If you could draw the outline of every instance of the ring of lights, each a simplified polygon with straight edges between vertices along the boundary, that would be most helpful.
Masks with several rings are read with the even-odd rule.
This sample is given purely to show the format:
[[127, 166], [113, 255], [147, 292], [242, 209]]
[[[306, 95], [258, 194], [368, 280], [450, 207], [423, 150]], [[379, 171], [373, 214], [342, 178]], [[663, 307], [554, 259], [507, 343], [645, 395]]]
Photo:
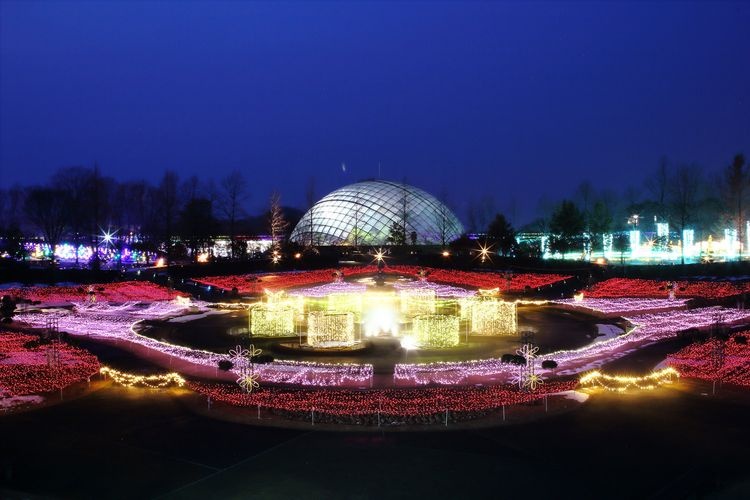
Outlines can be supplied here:
[[[688, 325], [692, 328], [710, 328], [719, 318], [723, 324], [750, 324], [750, 311], [716, 307], [688, 309], [685, 300], [641, 299], [585, 299], [551, 302], [554, 306], [581, 309], [608, 316], [622, 316], [634, 327], [625, 334], [614, 338], [594, 342], [580, 349], [564, 350], [539, 356], [538, 361], [553, 360], [559, 365], [553, 374], [557, 377], [565, 377], [587, 372], [642, 346], [674, 336]], [[60, 329], [69, 333], [126, 345], [165, 366], [174, 364], [182, 373], [230, 381], [235, 374], [226, 374], [223, 378], [216, 370], [217, 363], [228, 356], [162, 342], [140, 335], [136, 326], [144, 319], [176, 317], [196, 312], [211, 313], [206, 303], [196, 302], [186, 304], [184, 300], [153, 302], [145, 305], [131, 302], [117, 305], [100, 302], [95, 304], [79, 303], [72, 311], [58, 312]], [[394, 368], [393, 381], [398, 387], [436, 385], [505, 384], [513, 379], [516, 368], [495, 358], [455, 362], [442, 362], [426, 364], [400, 363]], [[261, 383], [321, 387], [367, 387], [372, 384], [373, 366], [368, 364], [342, 364], [293, 361], [275, 361], [255, 368]], [[28, 312], [17, 315], [19, 320], [43, 328], [47, 315], [39, 312]], [[459, 293], [460, 288], [447, 283], [447, 277], [443, 274], [441, 285], [425, 280], [423, 290], [435, 289], [440, 286], [453, 287], [452, 293]], [[342, 333], [345, 342], [349, 323], [348, 318], [342, 322]], [[434, 318], [427, 307], [425, 318]], [[429, 295], [420, 290], [416, 295]]]

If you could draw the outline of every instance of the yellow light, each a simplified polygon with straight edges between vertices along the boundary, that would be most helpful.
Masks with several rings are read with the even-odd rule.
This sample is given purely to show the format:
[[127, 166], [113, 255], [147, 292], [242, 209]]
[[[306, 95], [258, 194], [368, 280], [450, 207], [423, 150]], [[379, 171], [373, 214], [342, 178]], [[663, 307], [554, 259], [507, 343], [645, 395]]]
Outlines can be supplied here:
[[197, 258], [197, 262], [201, 263], [205, 263], [208, 262], [209, 258], [209, 254], [207, 253], [200, 253]]
[[491, 260], [490, 256], [490, 252], [492, 247], [491, 245], [486, 245], [480, 244], [479, 250], [478, 250], [481, 261], [481, 262], [485, 262], [487, 260]]
[[670, 383], [680, 376], [679, 372], [672, 367], [668, 367], [645, 376], [640, 377], [634, 376], [617, 376], [607, 375], [597, 370], [588, 373], [582, 376], [579, 381], [580, 385], [590, 387], [595, 385], [610, 390], [621, 392], [631, 388], [650, 390], [664, 384]]
[[460, 342], [459, 317], [454, 315], [445, 315], [436, 314], [432, 315], [421, 315], [414, 318], [413, 327], [417, 343], [421, 347], [445, 348], [457, 346]]
[[354, 315], [350, 312], [334, 312], [312, 311], [308, 313], [308, 321], [307, 344], [313, 347], [327, 347], [354, 344], [355, 340], [354, 335]]
[[296, 258], [294, 259], [300, 259], [302, 255], [298, 252], [299, 253], [295, 253], [294, 257]]
[[401, 306], [400, 308], [403, 315], [412, 316], [424, 314], [434, 314], [436, 311], [436, 292], [432, 289], [413, 289], [411, 290], [403, 290], [400, 292]]
[[163, 258], [158, 258], [155, 264], [155, 267], [159, 268], [160, 267], [165, 267], [165, 259]]
[[574, 295], [574, 302], [578, 303], [583, 302], [584, 298], [584, 294], [585, 293], [581, 292]]
[[129, 387], [140, 386], [152, 388], [165, 388], [171, 385], [175, 385], [181, 388], [185, 383], [185, 379], [178, 374], [174, 372], [162, 375], [153, 375], [147, 376], [130, 374], [118, 371], [103, 365], [100, 369], [100, 374], [110, 377], [116, 383]]
[[266, 304], [255, 306], [251, 311], [251, 323], [250, 328], [253, 335], [277, 337], [290, 336], [294, 336], [294, 312], [292, 308], [288, 307], [277, 307], [269, 308]]
[[471, 329], [474, 334], [487, 336], [498, 335], [513, 335], [517, 333], [517, 306], [516, 302], [507, 302], [495, 299], [475, 299], [470, 303], [471, 313]]
[[450, 256], [450, 252], [446, 250], [442, 252], [442, 256], [444, 257], [448, 257]]
[[175, 303], [178, 305], [185, 306], [189, 306], [191, 305], [191, 301], [190, 297], [177, 296], [176, 298], [175, 296]]

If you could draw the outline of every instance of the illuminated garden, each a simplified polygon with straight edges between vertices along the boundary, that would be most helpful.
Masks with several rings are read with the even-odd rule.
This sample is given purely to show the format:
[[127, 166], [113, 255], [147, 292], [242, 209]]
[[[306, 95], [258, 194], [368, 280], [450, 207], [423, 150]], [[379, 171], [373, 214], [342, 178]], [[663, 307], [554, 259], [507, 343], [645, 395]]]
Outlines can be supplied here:
[[[45, 395], [94, 377], [149, 390], [180, 388], [205, 398], [211, 411], [220, 412], [222, 405], [246, 410], [247, 423], [265, 419], [282, 426], [287, 422], [384, 428], [395, 425], [450, 425], [474, 419], [492, 425], [502, 424], [510, 406], [569, 399], [577, 404], [602, 389], [628, 392], [658, 388], [686, 377], [746, 386], [750, 383], [750, 357], [743, 328], [750, 328], [750, 311], [724, 305], [747, 290], [746, 284], [711, 281], [666, 282], [617, 278], [605, 280], [565, 298], [549, 299], [549, 291], [565, 288], [572, 275], [450, 270], [415, 266], [380, 264], [345, 268], [197, 278], [199, 285], [242, 290], [241, 297], [228, 301], [208, 302], [144, 281], [73, 287], [20, 288], [7, 291], [20, 301], [14, 323], [27, 333], [4, 333], [0, 381], [5, 409], [24, 408], [44, 400]], [[131, 374], [105, 366], [80, 347], [69, 347], [61, 335], [74, 343], [114, 345], [159, 368], [148, 374]], [[633, 374], [607, 368], [618, 360], [689, 335], [709, 340], [675, 348], [648, 370]], [[730, 337], [717, 337], [719, 331], [730, 332]]]

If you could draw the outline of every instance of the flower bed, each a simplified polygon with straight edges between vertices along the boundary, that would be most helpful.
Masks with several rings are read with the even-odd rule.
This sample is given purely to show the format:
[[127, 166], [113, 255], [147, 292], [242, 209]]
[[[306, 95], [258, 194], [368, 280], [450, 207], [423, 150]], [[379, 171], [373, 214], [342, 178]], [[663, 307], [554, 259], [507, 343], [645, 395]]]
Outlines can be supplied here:
[[[669, 294], [666, 281], [623, 278], [612, 278], [596, 284], [591, 289], [584, 292], [585, 298], [619, 298], [628, 297], [651, 298], [667, 298]], [[719, 299], [734, 296], [750, 290], [750, 283], [744, 282], [739, 283], [726, 281], [677, 281], [674, 289], [676, 297], [689, 298]]]
[[742, 386], [750, 387], [750, 347], [747, 343], [743, 343], [737, 342], [736, 338], [744, 338], [746, 342], [750, 332], [746, 331], [735, 335], [725, 342], [718, 339], [712, 339], [706, 342], [690, 345], [671, 355], [667, 359], [667, 364], [680, 372], [682, 376], [712, 381], [717, 380]]
[[[136, 308], [132, 303], [129, 307], [98, 304], [94, 306], [78, 306], [72, 311], [62, 311], [56, 315], [60, 331], [82, 336], [120, 341], [137, 346], [141, 346], [155, 353], [160, 353], [167, 359], [176, 359], [192, 365], [215, 368], [220, 360], [232, 360], [228, 354], [220, 354], [166, 343], [136, 333], [132, 326], [140, 319], [163, 318], [165, 313], [161, 307]], [[373, 372], [373, 365], [365, 364], [317, 363], [289, 361], [275, 361], [267, 364], [257, 365], [255, 371], [263, 382], [294, 384], [309, 386], [356, 386], [369, 385]], [[38, 327], [44, 327], [49, 314], [37, 313], [23, 313], [16, 316], [16, 320]], [[173, 304], [161, 304], [170, 308]], [[174, 309], [167, 309], [170, 314]]]
[[604, 299], [587, 297], [580, 301], [573, 299], [565, 299], [551, 302], [555, 304], [561, 305], [567, 308], [592, 311], [596, 312], [608, 317], [614, 317], [628, 315], [654, 313], [686, 308], [687, 304], [690, 299], [676, 299], [672, 300], [668, 299], [632, 298], [612, 298]]
[[58, 369], [53, 369], [48, 366], [48, 357], [49, 345], [38, 345], [35, 336], [4, 332], [0, 332], [0, 397], [12, 397], [58, 390], [83, 380], [98, 372], [99, 363], [96, 357], [84, 350], [62, 343], [56, 344], [59, 355]]
[[8, 294], [16, 298], [44, 303], [61, 302], [83, 302], [89, 300], [89, 290], [92, 286], [97, 302], [103, 301], [114, 302], [141, 301], [156, 301], [171, 300], [178, 296], [185, 296], [187, 295], [147, 281], [128, 281], [126, 282], [71, 286], [53, 286], [47, 287], [39, 286], [16, 288], [9, 289], [2, 292], [3, 295]]
[[[503, 273], [490, 271], [485, 272], [452, 270], [404, 265], [385, 266], [384, 273], [396, 274], [417, 277], [423, 270], [427, 275], [428, 281], [473, 288], [498, 288], [502, 291], [522, 292], [528, 289], [536, 290], [553, 285], [571, 277], [566, 275], [525, 273], [511, 274], [509, 281]], [[216, 276], [194, 279], [199, 283], [220, 288], [226, 290], [237, 289], [239, 293], [260, 293], [267, 289], [276, 291], [289, 288], [332, 282], [336, 269], [330, 268], [321, 270], [293, 272]], [[373, 265], [359, 267], [345, 268], [341, 270], [344, 277], [354, 277], [366, 274], [378, 273], [377, 267]]]
[[[486, 411], [509, 405], [527, 402], [542, 398], [546, 395], [574, 389], [578, 382], [576, 380], [546, 384], [534, 392], [526, 392], [504, 386], [468, 387], [455, 388], [433, 387], [417, 389], [373, 389], [357, 391], [353, 390], [293, 390], [270, 388], [247, 393], [235, 385], [191, 382], [187, 385], [195, 391], [208, 396], [213, 400], [241, 407], [261, 408], [285, 412], [288, 418], [305, 418], [309, 420], [312, 412], [320, 415], [359, 417], [424, 417], [451, 412], [465, 413]], [[368, 422], [372, 423], [376, 420], [372, 418]]]

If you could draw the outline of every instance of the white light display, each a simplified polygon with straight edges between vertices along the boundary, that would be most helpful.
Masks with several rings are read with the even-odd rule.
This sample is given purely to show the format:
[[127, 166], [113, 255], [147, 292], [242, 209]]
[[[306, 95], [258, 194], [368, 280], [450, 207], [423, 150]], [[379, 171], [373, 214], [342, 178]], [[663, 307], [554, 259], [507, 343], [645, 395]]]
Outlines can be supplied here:
[[736, 257], [738, 253], [738, 239], [737, 232], [736, 228], [725, 228], [724, 231], [724, 247], [725, 253], [727, 257]]
[[334, 312], [312, 311], [308, 313], [308, 321], [307, 344], [313, 347], [333, 347], [338, 346], [351, 345], [355, 343], [354, 326], [354, 314], [350, 312]]
[[657, 232], [657, 237], [662, 238], [669, 238], [669, 224], [665, 222], [661, 222], [656, 224]]
[[639, 230], [633, 230], [629, 232], [629, 238], [631, 253], [631, 257], [636, 257], [640, 255], [640, 243], [641, 235]]
[[696, 254], [694, 246], [694, 229], [684, 229], [683, 232], [682, 244], [685, 257], [692, 257]]
[[460, 343], [459, 317], [454, 315], [443, 315], [435, 314], [433, 315], [422, 315], [414, 317], [413, 328], [417, 344], [421, 347], [441, 348], [454, 347]]

